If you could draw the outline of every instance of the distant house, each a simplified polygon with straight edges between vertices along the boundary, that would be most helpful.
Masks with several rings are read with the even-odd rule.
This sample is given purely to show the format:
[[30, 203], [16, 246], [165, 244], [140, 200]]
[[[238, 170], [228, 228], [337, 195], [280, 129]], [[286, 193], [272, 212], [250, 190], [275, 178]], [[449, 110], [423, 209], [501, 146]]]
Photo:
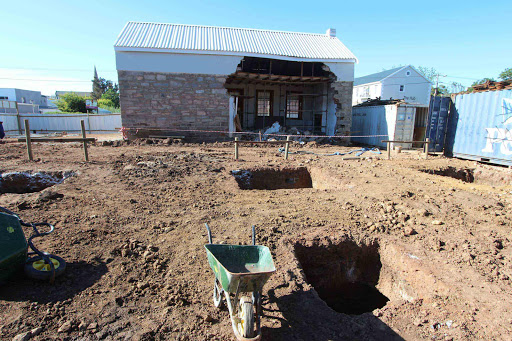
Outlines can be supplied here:
[[209, 135], [189, 136], [200, 130], [229, 132], [264, 129], [276, 122], [288, 129], [293, 128], [320, 134], [336, 134], [346, 135], [350, 134], [353, 76], [356, 57], [337, 37], [335, 29], [329, 29], [325, 34], [288, 32], [254, 29], [171, 24], [129, 22], [121, 32], [115, 45], [116, 60], [119, 82], [123, 126], [132, 133], [140, 135], [180, 131], [179, 135], [201, 139]]
[[398, 99], [404, 100], [407, 104], [412, 104], [418, 107], [428, 107], [430, 100], [431, 82], [410, 65], [380, 72], [357, 78], [354, 81], [352, 105], [357, 105], [372, 99], [379, 98], [383, 100]]
[[27, 90], [14, 88], [0, 88], [0, 100], [14, 101], [18, 103], [25, 104], [30, 104], [42, 106], [46, 106], [46, 97], [42, 95], [40, 91]]
[[92, 92], [71, 91], [56, 91], [55, 94], [56, 99], [58, 99], [62, 96], [69, 93], [74, 93], [82, 97], [90, 97], [92, 96]]

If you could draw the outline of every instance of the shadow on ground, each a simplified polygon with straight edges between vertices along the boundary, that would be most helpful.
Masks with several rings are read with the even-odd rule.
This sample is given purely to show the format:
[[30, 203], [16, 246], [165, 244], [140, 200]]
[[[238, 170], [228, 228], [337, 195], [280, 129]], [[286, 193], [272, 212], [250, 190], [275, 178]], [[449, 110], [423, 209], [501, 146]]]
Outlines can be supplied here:
[[379, 319], [370, 313], [359, 315], [348, 315], [334, 312], [310, 291], [302, 291], [276, 298], [273, 288], [269, 293], [268, 302], [277, 302], [278, 309], [283, 318], [273, 316], [273, 311], [263, 308], [263, 319], [273, 323], [275, 327], [262, 327], [262, 338], [266, 340], [381, 340], [404, 340], [388, 326]]
[[4, 283], [0, 288], [0, 300], [11, 301], [28, 301], [40, 303], [57, 302], [71, 298], [96, 283], [108, 270], [106, 264], [102, 262], [89, 263], [82, 261], [68, 263], [65, 272], [52, 284], [47, 281], [38, 281], [30, 279], [21, 274], [7, 283]]

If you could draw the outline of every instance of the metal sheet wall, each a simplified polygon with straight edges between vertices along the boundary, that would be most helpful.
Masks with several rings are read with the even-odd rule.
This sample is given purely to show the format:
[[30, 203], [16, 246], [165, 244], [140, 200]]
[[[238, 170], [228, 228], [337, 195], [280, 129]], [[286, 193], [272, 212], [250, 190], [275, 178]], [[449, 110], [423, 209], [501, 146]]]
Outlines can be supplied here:
[[[115, 131], [122, 127], [121, 118], [121, 114], [107, 114], [109, 115], [97, 114], [56, 115], [40, 114], [20, 114], [21, 129], [23, 132], [23, 120], [28, 118], [31, 131], [42, 132], [59, 132], [63, 131], [70, 132], [79, 132], [81, 128], [80, 121], [84, 119], [86, 130], [92, 132]], [[17, 114], [0, 114], [0, 121], [2, 121], [6, 134], [15, 135], [19, 133], [18, 128]]]
[[457, 95], [454, 102], [454, 108], [450, 115], [446, 146], [447, 154], [457, 157], [506, 165], [512, 165], [512, 89]]
[[395, 128], [397, 116], [397, 105], [385, 105], [383, 106], [375, 106], [353, 107], [352, 112], [352, 135], [356, 136], [361, 135], [387, 135], [385, 136], [363, 137], [355, 137], [351, 138], [351, 141], [367, 145], [382, 147], [386, 147], [386, 143], [380, 142], [383, 140], [394, 140]]

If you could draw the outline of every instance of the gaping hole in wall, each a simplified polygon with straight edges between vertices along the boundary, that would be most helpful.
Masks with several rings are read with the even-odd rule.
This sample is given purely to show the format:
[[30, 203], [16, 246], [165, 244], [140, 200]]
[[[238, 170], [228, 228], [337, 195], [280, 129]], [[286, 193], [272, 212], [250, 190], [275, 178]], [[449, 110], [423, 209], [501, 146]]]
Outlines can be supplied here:
[[431, 174], [449, 177], [456, 179], [461, 180], [468, 183], [473, 183], [475, 180], [473, 169], [465, 168], [460, 168], [460, 169], [450, 166], [440, 169], [422, 169], [421, 171], [426, 173]]
[[320, 298], [324, 300], [328, 306], [337, 312], [354, 315], [362, 314], [385, 306], [389, 299], [376, 288], [382, 266], [377, 243], [367, 244], [359, 244], [349, 238], [336, 244], [321, 245], [313, 242], [295, 244], [295, 254], [303, 269], [307, 280], [314, 288]]
[[281, 169], [267, 168], [260, 168], [244, 170], [235, 170], [231, 172], [235, 178], [240, 189], [247, 190], [265, 190], [288, 189], [312, 188], [312, 180], [309, 172], [306, 167], [299, 167], [297, 168], [285, 168]]
[[0, 194], [5, 193], [17, 193], [17, 194], [38, 192], [43, 190], [46, 188], [62, 183], [67, 178], [75, 175], [75, 172], [67, 172], [57, 171], [55, 172], [8, 172], [0, 174]]
[[[236, 99], [231, 105], [231, 110], [236, 110], [235, 127], [237, 131], [250, 130], [265, 130], [277, 123], [277, 131], [310, 135], [326, 134], [328, 103], [332, 101], [333, 91], [330, 86], [337, 78], [324, 63], [316, 62], [301, 62], [264, 58], [244, 57], [234, 72], [227, 77], [225, 87], [228, 91], [229, 95]], [[336, 114], [331, 110], [331, 116]]]

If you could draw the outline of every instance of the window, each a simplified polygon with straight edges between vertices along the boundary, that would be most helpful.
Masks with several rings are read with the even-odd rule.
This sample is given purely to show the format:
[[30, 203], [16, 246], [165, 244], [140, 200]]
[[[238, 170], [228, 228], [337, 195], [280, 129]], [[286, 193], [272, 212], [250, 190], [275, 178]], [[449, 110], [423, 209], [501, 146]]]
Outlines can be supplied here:
[[403, 92], [404, 90], [404, 85], [400, 85], [400, 90], [398, 91]]
[[258, 89], [256, 98], [257, 112], [257, 116], [272, 116], [272, 91], [265, 91], [259, 90]]
[[410, 76], [411, 74], [411, 72], [410, 71], [406, 71], [406, 76]]
[[26, 103], [26, 98], [25, 97], [21, 97], [21, 103]]
[[302, 113], [303, 107], [302, 102], [302, 98], [299, 93], [290, 93], [287, 97], [287, 99], [286, 118], [291, 119], [302, 119]]
[[6, 100], [9, 98], [6, 96], [0, 96], [0, 100]]
[[363, 93], [362, 96], [365, 97], [369, 97], [369, 86], [365, 86], [363, 89]]

